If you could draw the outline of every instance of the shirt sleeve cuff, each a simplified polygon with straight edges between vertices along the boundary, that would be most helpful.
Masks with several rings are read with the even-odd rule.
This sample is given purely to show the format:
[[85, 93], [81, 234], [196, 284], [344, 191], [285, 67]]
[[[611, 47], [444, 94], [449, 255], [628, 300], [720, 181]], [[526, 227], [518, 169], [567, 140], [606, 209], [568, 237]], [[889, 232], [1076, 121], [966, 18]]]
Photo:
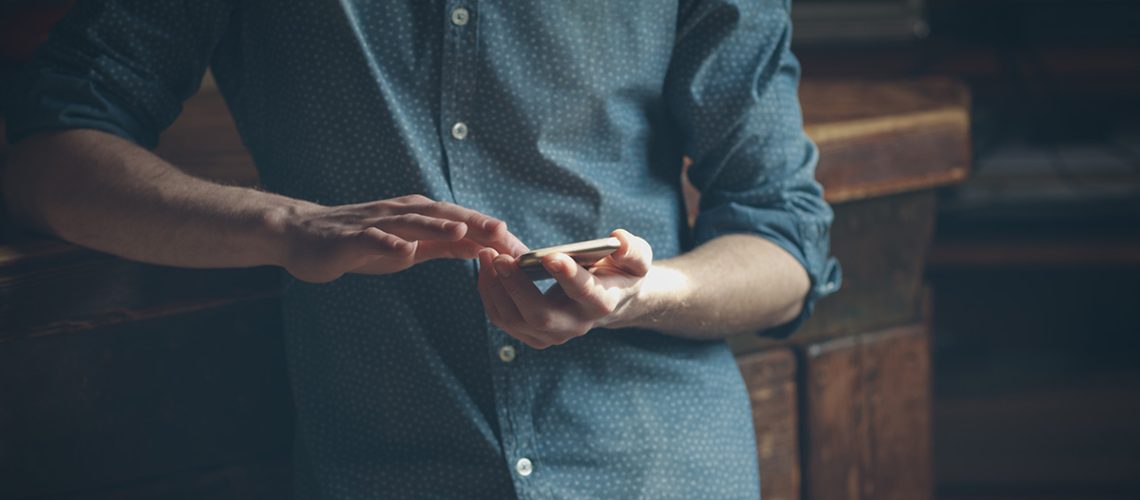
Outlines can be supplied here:
[[158, 135], [153, 127], [149, 127], [101, 85], [97, 80], [59, 72], [46, 68], [36, 68], [29, 72], [17, 83], [6, 111], [6, 135], [9, 143], [14, 143], [34, 133], [47, 131], [84, 128], [99, 130], [117, 135], [148, 148], [153, 148], [157, 143]]

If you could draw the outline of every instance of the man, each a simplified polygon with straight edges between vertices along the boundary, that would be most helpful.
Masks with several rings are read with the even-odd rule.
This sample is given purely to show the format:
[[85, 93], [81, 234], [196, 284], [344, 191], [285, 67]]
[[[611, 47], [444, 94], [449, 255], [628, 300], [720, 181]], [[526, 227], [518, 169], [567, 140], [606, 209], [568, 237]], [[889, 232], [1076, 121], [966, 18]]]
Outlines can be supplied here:
[[[817, 152], [803, 134], [795, 91], [799, 67], [789, 51], [788, 5], [782, 0], [519, 2], [409, 0], [388, 2], [85, 0], [56, 28], [9, 105], [10, 160], [5, 187], [10, 213], [29, 225], [79, 244], [137, 260], [187, 267], [280, 266], [287, 271], [282, 310], [297, 413], [296, 474], [298, 498], [756, 498], [758, 482], [748, 399], [724, 336], [739, 332], [790, 333], [819, 297], [837, 288], [838, 270], [826, 253], [830, 212], [812, 175]], [[225, 186], [187, 176], [147, 151], [198, 85], [207, 65], [213, 70], [267, 191]], [[514, 261], [527, 248], [601, 237], [615, 228], [623, 247], [590, 271], [559, 254], [542, 261], [556, 281], [533, 285]], [[704, 195], [694, 230], [687, 225], [678, 184], [683, 154], [694, 159], [688, 176]]]

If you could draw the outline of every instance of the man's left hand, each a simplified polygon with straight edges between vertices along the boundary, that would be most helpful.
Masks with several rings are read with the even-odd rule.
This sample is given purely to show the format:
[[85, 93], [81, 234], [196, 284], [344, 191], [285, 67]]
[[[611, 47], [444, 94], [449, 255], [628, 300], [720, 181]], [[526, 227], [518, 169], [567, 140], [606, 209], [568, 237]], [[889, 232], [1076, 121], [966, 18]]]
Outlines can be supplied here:
[[630, 302], [636, 297], [642, 283], [652, 266], [652, 249], [645, 240], [620, 229], [610, 233], [622, 243], [620, 248], [588, 269], [561, 252], [542, 258], [542, 266], [558, 282], [543, 293], [520, 269], [515, 258], [487, 247], [479, 252], [480, 265], [478, 288], [487, 315], [494, 324], [532, 348], [543, 349], [553, 345], [560, 345], [597, 327], [612, 325], [621, 319]]

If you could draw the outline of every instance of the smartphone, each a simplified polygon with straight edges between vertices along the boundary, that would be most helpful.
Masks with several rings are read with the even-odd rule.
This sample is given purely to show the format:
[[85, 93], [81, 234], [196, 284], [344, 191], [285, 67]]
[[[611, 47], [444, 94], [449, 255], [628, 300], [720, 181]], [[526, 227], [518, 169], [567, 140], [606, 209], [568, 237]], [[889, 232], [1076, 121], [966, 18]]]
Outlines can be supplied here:
[[541, 263], [542, 257], [555, 253], [564, 253], [582, 265], [588, 267], [620, 248], [620, 240], [613, 237], [571, 243], [534, 250], [521, 255], [518, 259], [519, 268], [526, 273], [530, 279], [534, 281], [551, 278]]

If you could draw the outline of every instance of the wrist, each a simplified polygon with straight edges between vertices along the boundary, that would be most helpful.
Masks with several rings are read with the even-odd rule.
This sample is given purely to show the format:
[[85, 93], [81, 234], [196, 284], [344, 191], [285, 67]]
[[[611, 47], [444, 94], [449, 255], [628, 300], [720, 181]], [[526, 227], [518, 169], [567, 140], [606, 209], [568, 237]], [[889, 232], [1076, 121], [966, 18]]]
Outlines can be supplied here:
[[259, 218], [260, 224], [259, 233], [263, 242], [263, 254], [268, 257], [268, 264], [286, 268], [291, 261], [300, 222], [305, 218], [305, 214], [321, 206], [312, 203], [277, 195], [271, 195], [270, 201], [262, 207]]
[[629, 297], [602, 326], [608, 328], [640, 328], [655, 329], [664, 322], [668, 322], [672, 312], [683, 307], [691, 290], [690, 279], [680, 271], [664, 265], [654, 264], [647, 273], [630, 292]]

